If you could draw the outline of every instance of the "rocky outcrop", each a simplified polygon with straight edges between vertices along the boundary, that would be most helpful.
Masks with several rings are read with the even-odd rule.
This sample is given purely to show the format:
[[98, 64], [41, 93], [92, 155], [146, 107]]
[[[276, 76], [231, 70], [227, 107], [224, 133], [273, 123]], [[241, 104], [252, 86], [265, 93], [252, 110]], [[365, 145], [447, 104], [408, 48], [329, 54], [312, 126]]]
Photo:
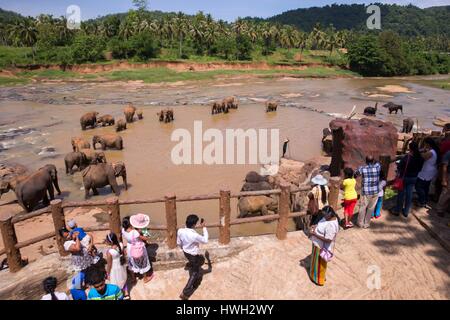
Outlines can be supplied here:
[[396, 129], [392, 123], [364, 118], [360, 120], [352, 120], [336, 119], [330, 122], [330, 127], [333, 133], [333, 147], [331, 167], [331, 172], [333, 176], [338, 175], [344, 167], [350, 167], [354, 169], [364, 164], [366, 156], [371, 155], [377, 160], [382, 155], [389, 155], [393, 160], [396, 155], [398, 139], [398, 134]]

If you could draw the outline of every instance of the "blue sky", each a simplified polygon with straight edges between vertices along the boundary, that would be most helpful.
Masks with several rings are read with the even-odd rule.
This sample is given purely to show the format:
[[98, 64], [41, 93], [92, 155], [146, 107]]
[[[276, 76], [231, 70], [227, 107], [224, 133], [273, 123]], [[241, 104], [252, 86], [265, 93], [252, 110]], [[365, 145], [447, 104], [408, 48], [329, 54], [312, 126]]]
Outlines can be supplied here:
[[[358, 1], [346, 0], [248, 0], [149, 0], [151, 10], [172, 11], [181, 11], [190, 14], [197, 13], [200, 9], [206, 13], [211, 13], [214, 18], [231, 21], [240, 16], [242, 17], [247, 16], [268, 17], [288, 10], [316, 6], [321, 6], [334, 3], [342, 4], [379, 2], [386, 3], [407, 4], [411, 3], [420, 7], [427, 7], [439, 5], [450, 5], [450, 0], [402, 0], [398, 1], [384, 0], [372, 1], [360, 0]], [[125, 12], [132, 7], [132, 0], [0, 0], [0, 8], [15, 11], [25, 15], [35, 16], [41, 13], [46, 13], [58, 16], [65, 15], [66, 9], [69, 5], [76, 4], [81, 8], [82, 20], [92, 18], [110, 13]]]

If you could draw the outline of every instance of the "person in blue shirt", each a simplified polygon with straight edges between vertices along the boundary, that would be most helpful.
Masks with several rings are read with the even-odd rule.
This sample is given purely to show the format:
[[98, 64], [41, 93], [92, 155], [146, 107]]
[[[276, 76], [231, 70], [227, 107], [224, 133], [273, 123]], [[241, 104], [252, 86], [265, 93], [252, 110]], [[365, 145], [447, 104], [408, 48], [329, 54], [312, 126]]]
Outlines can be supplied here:
[[72, 287], [70, 290], [71, 295], [73, 300], [87, 300], [86, 289], [85, 277], [85, 273], [83, 272], [78, 272], [72, 279]]
[[91, 255], [95, 257], [96, 256], [98, 252], [94, 244], [94, 240], [92, 234], [89, 234], [85, 232], [83, 228], [77, 226], [76, 220], [72, 219], [68, 221], [67, 225], [70, 229], [70, 236], [74, 235], [72, 234], [77, 234], [78, 239], [80, 240], [81, 244], [89, 253]]
[[116, 285], [110, 284], [106, 284], [105, 280], [105, 273], [97, 268], [92, 268], [87, 276], [89, 284], [90, 284], [91, 288], [88, 293], [88, 300], [123, 300], [124, 297], [121, 289]]

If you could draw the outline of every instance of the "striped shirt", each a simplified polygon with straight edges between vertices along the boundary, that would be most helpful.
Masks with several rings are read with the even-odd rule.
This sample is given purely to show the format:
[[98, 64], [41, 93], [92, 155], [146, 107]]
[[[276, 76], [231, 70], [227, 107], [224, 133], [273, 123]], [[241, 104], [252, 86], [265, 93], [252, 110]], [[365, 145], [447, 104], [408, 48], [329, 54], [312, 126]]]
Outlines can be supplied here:
[[88, 300], [123, 300], [123, 294], [121, 289], [116, 285], [110, 284], [106, 284], [105, 292], [101, 295], [95, 288], [90, 289], [88, 295]]
[[379, 183], [380, 177], [381, 167], [380, 163], [376, 163], [368, 165], [359, 167], [357, 171], [362, 175], [362, 195], [377, 195], [379, 192]]

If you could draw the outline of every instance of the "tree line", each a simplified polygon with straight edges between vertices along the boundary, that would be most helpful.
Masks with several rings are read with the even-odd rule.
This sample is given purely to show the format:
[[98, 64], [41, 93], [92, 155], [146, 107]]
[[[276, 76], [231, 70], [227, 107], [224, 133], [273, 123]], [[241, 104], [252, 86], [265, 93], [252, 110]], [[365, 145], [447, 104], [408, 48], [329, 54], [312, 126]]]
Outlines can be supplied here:
[[[327, 50], [330, 56], [339, 49], [347, 48], [349, 53], [336, 63], [343, 67], [349, 66], [352, 70], [369, 75], [425, 74], [448, 71], [448, 53], [450, 49], [448, 36], [412, 37], [401, 37], [395, 33], [377, 32], [373, 33], [351, 30], [337, 30], [333, 25], [323, 26], [318, 23], [308, 32], [299, 29], [292, 25], [249, 19], [238, 19], [231, 23], [220, 20], [214, 20], [211, 15], [199, 12], [195, 15], [188, 15], [181, 13], [171, 13], [151, 12], [144, 9], [131, 10], [127, 13], [111, 15], [82, 22], [80, 30], [68, 30], [66, 17], [54, 17], [50, 15], [40, 15], [36, 17], [13, 16], [8, 20], [3, 19], [0, 24], [0, 43], [5, 46], [31, 47], [30, 59], [37, 63], [53, 63], [68, 64], [100, 61], [105, 59], [105, 52], [109, 52], [114, 59], [127, 59], [142, 61], [158, 57], [162, 50], [171, 51], [177, 59], [189, 59], [191, 55], [216, 57], [231, 60], [251, 60], [253, 51], [257, 51], [266, 57], [279, 48], [296, 49], [301, 53], [305, 50]], [[386, 71], [373, 62], [384, 64], [388, 62], [396, 66]], [[400, 68], [399, 65], [415, 66], [411, 68]], [[406, 59], [403, 64], [396, 59]], [[392, 42], [398, 46], [387, 45]], [[366, 70], [378, 70], [372, 73]], [[335, 63], [331, 58], [330, 62]]]

